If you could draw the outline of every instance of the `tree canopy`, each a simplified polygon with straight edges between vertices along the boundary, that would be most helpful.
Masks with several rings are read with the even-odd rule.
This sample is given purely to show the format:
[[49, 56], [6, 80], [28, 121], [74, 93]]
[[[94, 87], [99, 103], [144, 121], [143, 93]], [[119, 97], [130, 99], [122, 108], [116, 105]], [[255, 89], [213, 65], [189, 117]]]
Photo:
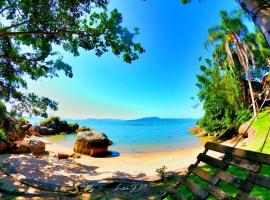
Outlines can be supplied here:
[[[270, 46], [270, 4], [269, 0], [234, 0], [238, 2], [241, 7], [250, 17], [258, 28], [260, 28], [260, 29], [263, 34], [265, 39], [268, 43], [268, 49]], [[191, 2], [191, 0], [180, 0], [183, 4], [187, 4]], [[200, 1], [202, 0], [197, 0]]]
[[249, 32], [243, 20], [243, 16], [240, 11], [234, 11], [230, 13], [226, 11], [220, 11], [221, 23], [208, 28], [208, 39], [206, 42], [206, 49], [210, 46], [213, 53], [211, 59], [206, 59], [206, 64], [201, 66], [202, 74], [197, 75], [199, 92], [198, 94], [199, 100], [203, 102], [205, 113], [204, 117], [198, 123], [209, 132], [218, 134], [228, 128], [233, 122], [237, 121], [236, 125], [248, 119], [250, 104], [252, 105], [255, 118], [258, 110], [258, 105], [255, 100], [262, 91], [262, 84], [258, 82], [262, 79], [263, 75], [270, 69], [270, 51], [267, 47], [267, 43], [262, 34], [258, 29], [253, 32]]
[[62, 46], [63, 49], [71, 53], [75, 56], [79, 56], [79, 47], [87, 51], [93, 50], [98, 57], [107, 52], [110, 52], [122, 58], [125, 62], [130, 63], [138, 58], [139, 54], [145, 52], [140, 43], [134, 42], [134, 38], [139, 33], [137, 28], [131, 31], [121, 25], [123, 19], [121, 13], [116, 9], [110, 11], [107, 9], [108, 5], [108, 0], [63, 0], [59, 1], [51, 0], [0, 0], [0, 15], [1, 19], [0, 26], [0, 100], [10, 103], [14, 112], [20, 113], [27, 112], [31, 114], [46, 116], [47, 107], [57, 110], [57, 103], [46, 97], [42, 97], [30, 92], [25, 92], [27, 89], [27, 83], [25, 77], [36, 80], [42, 77], [50, 78], [57, 77], [60, 71], [64, 72], [66, 76], [73, 77], [72, 68], [69, 64], [64, 62], [60, 53], [54, 50], [54, 46]]

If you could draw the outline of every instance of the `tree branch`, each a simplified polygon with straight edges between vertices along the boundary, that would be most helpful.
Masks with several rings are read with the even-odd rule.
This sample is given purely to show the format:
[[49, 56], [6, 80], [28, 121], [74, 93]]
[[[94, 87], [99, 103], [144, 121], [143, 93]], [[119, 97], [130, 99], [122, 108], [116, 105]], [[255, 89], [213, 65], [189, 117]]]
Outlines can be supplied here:
[[2, 55], [0, 55], [0, 58], [14, 62], [18, 62], [17, 63], [21, 61], [26, 61], [37, 62], [38, 60], [37, 59], [23, 58], [13, 58], [8, 56]]
[[23, 22], [11, 25], [12, 26], [5, 27], [1, 30], [0, 31], [1, 32], [3, 32], [9, 29], [20, 26], [30, 21], [28, 20], [24, 21]]
[[38, 31], [20, 32], [5, 32], [0, 34], [0, 38], [6, 37], [9, 36], [19, 36], [36, 35], [44, 35], [48, 36], [59, 35], [63, 35], [70, 34], [77, 35], [85, 37], [94, 36], [98, 36], [105, 33], [103, 33], [103, 32], [99, 34], [90, 34], [89, 32], [93, 30], [91, 29], [87, 30], [89, 31], [77, 31], [61, 30], [54, 32], [46, 32]]
[[6, 10], [12, 7], [10, 6], [6, 6], [8, 7], [3, 8], [0, 10], [0, 14], [1, 14]]

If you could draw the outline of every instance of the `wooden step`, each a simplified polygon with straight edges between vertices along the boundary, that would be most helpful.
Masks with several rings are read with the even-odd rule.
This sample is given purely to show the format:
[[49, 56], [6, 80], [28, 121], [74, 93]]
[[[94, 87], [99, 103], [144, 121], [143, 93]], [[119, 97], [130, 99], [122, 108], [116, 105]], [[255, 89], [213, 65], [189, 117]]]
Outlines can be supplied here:
[[235, 200], [261, 200], [261, 199], [247, 193], [240, 191], [239, 193], [238, 191], [237, 197], [236, 195]]
[[250, 172], [247, 177], [247, 179], [248, 181], [257, 185], [265, 188], [270, 189], [270, 177], [266, 177], [262, 175], [257, 174]]
[[197, 158], [199, 158], [197, 159], [211, 166], [225, 170], [226, 168], [227, 170], [228, 165], [224, 162], [223, 161], [212, 157], [204, 154], [200, 153]]
[[212, 185], [216, 185], [218, 183], [219, 179], [219, 178], [206, 171], [199, 167], [194, 167], [196, 166], [192, 165], [188, 168], [189, 171], [198, 176], [202, 179], [212, 184]]
[[233, 197], [222, 190], [216, 186], [209, 185], [206, 189], [210, 194], [218, 199], [223, 200], [233, 200]]
[[255, 152], [231, 147], [216, 143], [212, 142], [208, 142], [205, 144], [205, 148], [208, 149], [222, 153], [226, 154], [230, 154], [239, 157], [244, 158], [249, 160], [266, 164], [270, 164], [270, 155], [268, 154]]
[[249, 160], [234, 156], [228, 155], [227, 154], [224, 158], [224, 161], [228, 162], [230, 164], [240, 168], [246, 169], [253, 172], [258, 172], [260, 169], [261, 165], [258, 163], [252, 162], [254, 161], [249, 161]]
[[180, 192], [177, 192], [176, 188], [171, 188], [165, 193], [167, 194], [163, 197], [162, 198], [162, 199], [166, 197], [167, 197], [168, 194], [172, 199], [177, 200], [187, 200], [184, 195], [179, 193]]
[[208, 196], [208, 192], [196, 184], [192, 182], [192, 181], [188, 179], [184, 176], [180, 176], [179, 178], [179, 182], [186, 187], [193, 193], [197, 196], [202, 199], [206, 199]]
[[228, 172], [220, 170], [216, 173], [216, 176], [220, 178], [222, 180], [232, 185], [245, 192], [250, 192], [253, 186], [253, 184], [244, 180], [243, 180], [238, 177], [233, 175]]

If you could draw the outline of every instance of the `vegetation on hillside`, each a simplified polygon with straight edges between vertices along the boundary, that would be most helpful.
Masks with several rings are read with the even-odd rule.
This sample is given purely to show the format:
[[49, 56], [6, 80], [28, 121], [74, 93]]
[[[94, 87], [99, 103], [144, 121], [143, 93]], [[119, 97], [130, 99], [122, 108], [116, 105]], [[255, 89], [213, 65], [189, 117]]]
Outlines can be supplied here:
[[8, 114], [5, 104], [0, 101], [0, 143], [3, 142], [5, 143], [11, 140], [16, 140], [17, 134], [18, 136], [21, 132], [16, 121], [11, 117]]
[[[252, 126], [256, 131], [256, 137], [243, 146], [244, 149], [252, 150], [253, 151], [260, 152], [261, 149], [265, 139], [266, 139], [266, 135], [270, 127], [270, 110], [265, 110], [261, 112], [260, 112], [258, 116], [257, 121], [256, 119], [252, 125]], [[269, 154], [270, 152], [270, 134], [265, 145], [262, 152], [265, 153]]]
[[21, 117], [17, 119], [17, 122], [21, 124], [30, 124], [30, 121], [22, 117]]
[[221, 20], [220, 24], [214, 26], [209, 29], [209, 35], [206, 44], [207, 48], [211, 47], [213, 51], [211, 59], [206, 59], [205, 64], [201, 65], [202, 74], [197, 75], [199, 92], [198, 94], [199, 100], [203, 102], [203, 107], [205, 111], [205, 116], [197, 123], [210, 133], [216, 135], [224, 131], [233, 123], [236, 127], [251, 117], [250, 107], [253, 111], [253, 116], [256, 116], [259, 107], [256, 101], [263, 90], [263, 85], [258, 81], [262, 80], [263, 75], [269, 70], [270, 60], [270, 50], [260, 31], [249, 32], [247, 27], [243, 21], [243, 14], [239, 11], [234, 11], [231, 13], [222, 10], [220, 14]]
[[231, 72], [223, 73], [219, 66], [215, 65], [209, 60], [207, 60], [208, 66], [202, 65], [201, 68], [203, 74], [197, 75], [198, 81], [197, 85], [200, 90], [198, 94], [199, 99], [204, 102], [203, 107], [205, 111], [204, 117], [197, 122], [202, 127], [208, 132], [213, 135], [218, 134], [226, 129], [237, 119], [236, 127], [243, 122], [250, 118], [250, 112], [247, 108], [248, 104], [241, 100], [241, 95], [239, 90], [239, 84], [234, 78]]
[[58, 117], [51, 117], [49, 118], [44, 120], [40, 122], [40, 124], [41, 126], [53, 129], [54, 134], [65, 133], [75, 133], [79, 126], [77, 123], [69, 123], [67, 122], [68, 121], [62, 120]]

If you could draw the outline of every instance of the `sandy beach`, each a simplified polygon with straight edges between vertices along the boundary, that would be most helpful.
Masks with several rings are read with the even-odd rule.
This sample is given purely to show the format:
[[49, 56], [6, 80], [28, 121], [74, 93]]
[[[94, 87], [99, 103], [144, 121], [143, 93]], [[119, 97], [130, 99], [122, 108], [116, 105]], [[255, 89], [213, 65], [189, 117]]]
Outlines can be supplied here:
[[[23, 181], [29, 184], [33, 182], [41, 184], [39, 187], [44, 188], [50, 187], [54, 188], [59, 187], [75, 187], [75, 185], [84, 183], [93, 182], [106, 183], [119, 178], [148, 181], [152, 181], [160, 179], [156, 171], [159, 168], [166, 166], [166, 171], [167, 175], [174, 174], [180, 174], [185, 173], [188, 166], [196, 162], [198, 154], [204, 151], [203, 144], [202, 144], [194, 148], [170, 152], [133, 154], [125, 154], [113, 157], [97, 158], [83, 155], [79, 158], [58, 159], [57, 153], [73, 153], [72, 148], [62, 146], [57, 143], [52, 143], [48, 142], [46, 145], [47, 154], [38, 155], [28, 154], [2, 154], [0, 157], [0, 165], [7, 175], [11, 173], [14, 179]], [[206, 154], [216, 157], [220, 155], [211, 151]], [[42, 140], [45, 138], [38, 138]]]
[[[94, 176], [95, 180], [99, 180], [107, 178], [115, 177], [128, 178], [133, 178], [147, 180], [158, 179], [157, 174], [155, 170], [163, 166], [167, 167], [166, 172], [179, 172], [185, 169], [191, 164], [196, 162], [196, 158], [199, 153], [203, 151], [203, 145], [202, 145], [195, 148], [170, 152], [153, 153], [135, 154], [125, 154], [114, 157], [100, 158], [95, 158], [88, 156], [83, 156], [79, 159], [75, 159], [75, 162], [79, 163], [83, 165], [95, 167], [98, 175]], [[55, 143], [51, 144], [47, 144], [46, 148], [48, 151], [60, 153], [74, 153], [71, 149], [61, 146]]]

